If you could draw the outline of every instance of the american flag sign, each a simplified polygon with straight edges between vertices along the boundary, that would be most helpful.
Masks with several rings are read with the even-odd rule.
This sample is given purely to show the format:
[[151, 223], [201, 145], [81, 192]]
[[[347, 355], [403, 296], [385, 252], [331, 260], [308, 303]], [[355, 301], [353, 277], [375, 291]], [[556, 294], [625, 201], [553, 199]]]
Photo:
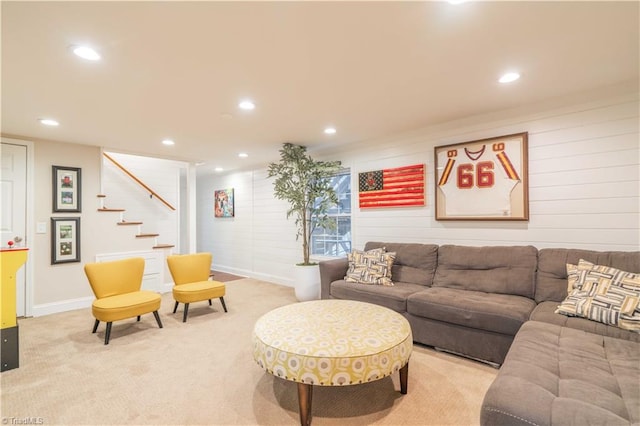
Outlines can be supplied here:
[[420, 164], [410, 166], [359, 173], [359, 208], [366, 208], [393, 207], [408, 206], [425, 206], [425, 200], [424, 182], [425, 178], [425, 168], [424, 164]]

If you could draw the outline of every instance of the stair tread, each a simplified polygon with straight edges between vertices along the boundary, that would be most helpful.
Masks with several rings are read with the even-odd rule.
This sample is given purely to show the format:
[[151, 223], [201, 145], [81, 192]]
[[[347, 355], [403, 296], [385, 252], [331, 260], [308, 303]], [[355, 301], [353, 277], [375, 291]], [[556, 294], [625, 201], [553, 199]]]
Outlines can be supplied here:
[[167, 248], [171, 248], [176, 246], [172, 244], [159, 244], [155, 246], [154, 245], [153, 249]]
[[[127, 210], [123, 208], [111, 208], [103, 206], [97, 209], [98, 212], [123, 212]], [[119, 226], [136, 225], [141, 225], [144, 223], [141, 221], [130, 221], [122, 220], [115, 223]], [[158, 233], [140, 233], [136, 235], [135, 234], [135, 238], [155, 238], [161, 235]], [[161, 243], [153, 246], [152, 249], [166, 249], [175, 247], [174, 244]], [[97, 197], [100, 198], [106, 198], [107, 196], [103, 194], [98, 194]], [[102, 206], [103, 204], [102, 200], [101, 202]]]

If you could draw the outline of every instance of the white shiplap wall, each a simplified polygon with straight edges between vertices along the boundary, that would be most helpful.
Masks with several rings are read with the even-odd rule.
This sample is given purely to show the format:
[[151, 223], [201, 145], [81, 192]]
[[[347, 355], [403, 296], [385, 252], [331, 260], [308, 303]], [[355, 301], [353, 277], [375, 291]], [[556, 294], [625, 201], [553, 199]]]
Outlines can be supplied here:
[[[197, 178], [197, 212], [196, 216], [197, 230], [197, 250], [213, 252], [213, 265], [225, 265], [227, 272], [241, 273], [253, 270], [253, 258], [244, 254], [252, 248], [251, 236], [253, 232], [253, 172], [243, 172], [210, 181], [206, 179]], [[228, 218], [214, 218], [214, 190], [234, 188], [234, 217]]]
[[[362, 248], [367, 241], [423, 242], [441, 244], [486, 245], [533, 245], [537, 247], [567, 247], [600, 250], [638, 250], [640, 243], [640, 161], [639, 96], [635, 90], [623, 95], [605, 96], [569, 104], [529, 106], [520, 110], [469, 118], [404, 134], [317, 153], [314, 157], [341, 160], [352, 172], [352, 187], [357, 193], [357, 172], [421, 163], [427, 164], [427, 207], [358, 210], [357, 195], [353, 197], [352, 235], [354, 248]], [[291, 285], [291, 265], [300, 261], [299, 243], [295, 241], [294, 222], [285, 220], [287, 204], [272, 198], [272, 185], [264, 169], [221, 176], [199, 176], [198, 181], [198, 249], [214, 252], [214, 265], [220, 269]], [[524, 131], [529, 133], [529, 196], [530, 218], [529, 222], [470, 221], [436, 221], [434, 215], [434, 147]], [[231, 220], [212, 218], [213, 189], [236, 187], [236, 217]]]
[[[180, 252], [179, 224], [181, 211], [180, 194], [180, 171], [188, 168], [188, 164], [183, 162], [151, 158], [118, 153], [108, 154], [177, 210], [171, 210], [156, 198], [150, 198], [150, 193], [107, 159], [103, 157], [102, 191], [105, 196], [104, 203], [105, 207], [127, 209], [123, 214], [124, 219], [128, 221], [142, 221], [141, 233], [158, 233], [157, 242], [161, 244], [174, 244], [176, 252]], [[148, 248], [154, 245], [154, 239], [146, 239]], [[120, 218], [114, 213], [104, 213], [112, 216], [115, 221]], [[136, 229], [131, 232], [133, 236], [138, 233]]]

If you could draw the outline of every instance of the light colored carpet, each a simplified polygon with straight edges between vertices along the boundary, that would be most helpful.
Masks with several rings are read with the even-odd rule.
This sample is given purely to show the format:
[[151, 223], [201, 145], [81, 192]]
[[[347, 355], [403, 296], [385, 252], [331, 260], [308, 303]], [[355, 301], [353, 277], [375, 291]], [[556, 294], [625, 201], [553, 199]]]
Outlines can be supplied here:
[[[44, 424], [121, 425], [294, 425], [299, 422], [296, 384], [276, 378], [264, 372], [253, 360], [251, 338], [254, 323], [260, 316], [276, 307], [296, 302], [293, 289], [252, 279], [241, 279], [227, 283], [226, 301], [229, 312], [225, 314], [218, 299], [210, 308], [206, 302], [190, 305], [188, 323], [182, 323], [182, 304], [176, 314], [172, 314], [173, 300], [170, 293], [164, 295], [160, 314], [165, 328], [159, 330], [152, 315], [143, 316], [142, 321], [128, 320], [114, 323], [109, 346], [103, 344], [105, 325], [101, 324], [97, 334], [91, 334], [93, 318], [89, 309], [20, 320], [20, 368], [4, 372], [0, 375], [2, 420], [4, 424], [35, 418]], [[314, 425], [478, 425], [482, 398], [498, 371], [487, 365], [415, 345], [409, 368], [408, 395], [400, 395], [398, 374], [368, 384], [340, 387], [314, 387], [312, 412]]]

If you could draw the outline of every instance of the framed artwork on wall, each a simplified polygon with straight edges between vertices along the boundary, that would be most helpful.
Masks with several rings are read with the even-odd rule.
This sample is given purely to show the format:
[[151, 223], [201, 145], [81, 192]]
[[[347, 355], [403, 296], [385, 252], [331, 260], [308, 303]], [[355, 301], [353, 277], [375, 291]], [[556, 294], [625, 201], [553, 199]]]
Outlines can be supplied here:
[[219, 218], [230, 217], [234, 217], [234, 188], [228, 189], [214, 190], [214, 211], [215, 217], [221, 217]]
[[51, 264], [55, 264], [76, 262], [80, 262], [80, 217], [75, 217], [63, 218], [51, 217]]
[[81, 169], [72, 167], [56, 166], [52, 166], [53, 212], [81, 212]]
[[529, 220], [528, 191], [528, 133], [515, 134], [449, 145], [435, 147], [435, 190], [436, 220], [501, 220], [524, 221]]
[[425, 206], [425, 164], [416, 164], [407, 166], [358, 173], [358, 185], [359, 205], [360, 209], [373, 208]]

